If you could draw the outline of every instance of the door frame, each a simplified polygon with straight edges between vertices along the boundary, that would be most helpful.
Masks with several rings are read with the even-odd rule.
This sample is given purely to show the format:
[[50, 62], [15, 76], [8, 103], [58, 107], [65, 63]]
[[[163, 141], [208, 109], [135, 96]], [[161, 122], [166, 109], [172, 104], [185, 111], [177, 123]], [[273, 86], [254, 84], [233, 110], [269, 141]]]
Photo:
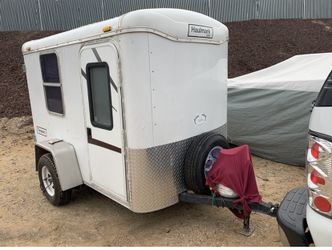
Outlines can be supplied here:
[[[118, 114], [120, 130], [119, 132], [121, 139], [121, 148], [103, 141], [94, 138], [88, 125], [87, 120], [94, 126], [91, 120], [91, 99], [90, 95], [88, 90], [89, 86], [86, 86], [86, 91], [82, 91], [82, 95], [88, 94], [86, 97], [82, 96], [83, 99], [86, 98], [88, 99], [88, 106], [82, 99], [84, 111], [85, 124], [84, 125], [87, 129], [87, 135], [88, 143], [87, 147], [89, 162], [89, 171], [90, 181], [86, 184], [88, 185], [110, 198], [127, 207], [129, 207], [129, 193], [128, 186], [127, 169], [125, 149], [126, 141], [124, 130], [123, 103], [121, 87], [122, 78], [120, 66], [121, 65], [120, 60], [118, 47], [115, 41], [108, 39], [104, 39], [100, 41], [90, 42], [83, 44], [79, 52], [81, 65], [82, 67], [82, 55], [83, 51], [90, 49], [93, 51], [96, 60], [89, 62], [85, 63], [85, 68], [81, 67], [81, 85], [84, 89], [84, 84], [88, 84], [88, 78], [86, 70], [89, 64], [97, 63], [101, 63], [103, 62], [100, 57], [96, 52], [96, 48], [104, 46], [112, 46], [116, 50], [117, 58], [117, 75], [118, 87], [114, 82], [111, 76], [111, 69], [108, 67], [109, 88], [116, 92], [116, 94], [118, 97], [118, 106], [117, 110]], [[95, 183], [94, 182], [92, 176], [92, 167], [90, 161], [90, 154], [89, 143], [121, 154], [122, 160], [122, 165], [124, 173], [125, 199], [121, 199], [120, 197], [108, 190], [106, 190]], [[113, 129], [114, 125], [114, 120], [112, 116], [113, 122], [112, 129], [109, 129], [110, 132]], [[104, 129], [108, 129], [98, 126], [97, 128]], [[86, 108], [89, 108], [88, 112], [87, 112]], [[88, 113], [90, 117], [86, 117]], [[113, 106], [111, 108], [115, 110]], [[112, 95], [111, 98], [112, 101]]]

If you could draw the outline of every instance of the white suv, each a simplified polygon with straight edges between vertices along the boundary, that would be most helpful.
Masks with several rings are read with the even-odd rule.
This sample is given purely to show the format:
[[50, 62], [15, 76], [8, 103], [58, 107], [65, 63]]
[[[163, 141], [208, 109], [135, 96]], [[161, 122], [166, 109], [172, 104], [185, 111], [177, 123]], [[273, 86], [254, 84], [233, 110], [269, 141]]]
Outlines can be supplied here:
[[281, 238], [284, 243], [290, 245], [303, 246], [313, 244], [316, 246], [332, 246], [332, 71], [324, 84], [315, 102], [312, 112], [309, 125], [309, 142], [307, 154], [306, 168], [307, 178], [307, 188], [297, 188], [292, 190], [286, 195], [279, 208], [277, 217]]

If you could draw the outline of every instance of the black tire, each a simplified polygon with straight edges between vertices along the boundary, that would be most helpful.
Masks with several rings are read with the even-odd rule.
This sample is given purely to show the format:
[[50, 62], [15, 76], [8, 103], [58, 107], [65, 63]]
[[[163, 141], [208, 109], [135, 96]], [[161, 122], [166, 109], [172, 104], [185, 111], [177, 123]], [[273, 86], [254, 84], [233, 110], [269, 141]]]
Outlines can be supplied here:
[[[59, 206], [64, 205], [70, 202], [72, 190], [70, 189], [71, 190], [62, 191], [61, 188], [60, 183], [52, 155], [48, 153], [41, 156], [38, 162], [38, 166], [37, 166], [40, 185], [40, 187], [43, 193], [49, 202], [55, 206]], [[52, 195], [47, 191], [43, 180], [42, 174], [42, 170], [45, 166], [46, 167], [52, 179], [52, 186], [54, 190], [54, 194]]]
[[205, 184], [206, 179], [205, 178], [204, 170], [205, 162], [209, 153], [214, 147], [219, 146], [223, 148], [229, 148], [229, 145], [226, 139], [222, 135], [212, 132], [210, 132], [199, 137], [194, 140], [189, 147], [185, 159], [184, 170], [185, 184], [188, 190], [191, 190], [198, 194], [210, 194], [210, 190]]

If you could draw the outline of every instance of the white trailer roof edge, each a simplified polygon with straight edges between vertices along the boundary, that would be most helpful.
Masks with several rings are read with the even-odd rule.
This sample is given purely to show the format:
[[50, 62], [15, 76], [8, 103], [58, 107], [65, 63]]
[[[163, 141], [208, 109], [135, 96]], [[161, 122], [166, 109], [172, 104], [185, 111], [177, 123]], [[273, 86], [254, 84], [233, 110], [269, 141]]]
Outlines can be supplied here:
[[[175, 9], [148, 9], [130, 12], [119, 17], [95, 23], [71, 30], [40, 39], [27, 42], [22, 45], [22, 53], [26, 54], [42, 50], [51, 49], [57, 47], [80, 43], [97, 39], [110, 37], [126, 33], [146, 32], [155, 34], [177, 42], [205, 43], [212, 44], [221, 44], [228, 41], [228, 30], [226, 26], [211, 18], [199, 13], [191, 11]], [[189, 28], [198, 28], [203, 30], [202, 36], [199, 34], [190, 34]], [[182, 21], [178, 15], [180, 10], [184, 17]], [[175, 24], [170, 26], [169, 23], [170, 21]]]

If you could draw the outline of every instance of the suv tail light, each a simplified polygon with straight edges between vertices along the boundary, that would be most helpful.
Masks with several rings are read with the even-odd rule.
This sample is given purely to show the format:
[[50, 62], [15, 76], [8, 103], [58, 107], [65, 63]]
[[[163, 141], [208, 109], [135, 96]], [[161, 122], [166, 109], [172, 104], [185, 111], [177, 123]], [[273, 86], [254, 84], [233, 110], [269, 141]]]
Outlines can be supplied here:
[[313, 183], [317, 185], [318, 184], [325, 185], [325, 180], [315, 169], [311, 172], [310, 177], [310, 178], [312, 182]]
[[307, 174], [307, 178], [309, 190], [309, 204], [312, 208], [318, 212], [327, 216], [332, 217], [332, 142], [313, 136], [309, 135], [309, 147], [307, 153], [307, 160], [306, 164]]
[[319, 196], [314, 199], [314, 204], [319, 210], [323, 212], [327, 212], [331, 211], [331, 205], [328, 199], [325, 198], [321, 196]]
[[319, 157], [320, 145], [317, 143], [313, 143], [311, 147], [311, 155], [314, 157], [312, 158], [318, 159]]

